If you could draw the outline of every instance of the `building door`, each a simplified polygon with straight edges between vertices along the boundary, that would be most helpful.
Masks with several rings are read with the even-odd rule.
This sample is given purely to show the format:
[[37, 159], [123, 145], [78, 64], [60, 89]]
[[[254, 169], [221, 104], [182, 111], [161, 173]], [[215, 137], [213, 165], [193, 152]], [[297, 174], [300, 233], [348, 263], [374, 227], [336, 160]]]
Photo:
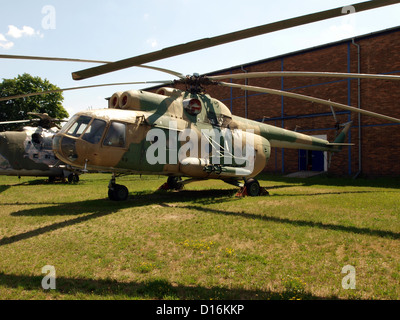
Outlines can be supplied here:
[[311, 157], [312, 159], [312, 165], [311, 170], [314, 171], [325, 171], [325, 161], [324, 152], [320, 151], [312, 151]]
[[[325, 156], [325, 152], [321, 151], [301, 150], [299, 150], [299, 171], [327, 171], [327, 157]], [[315, 137], [323, 139], [327, 139], [327, 135], [321, 135], [317, 136], [313, 136]]]
[[307, 171], [308, 163], [308, 151], [306, 150], [299, 150], [299, 171]]

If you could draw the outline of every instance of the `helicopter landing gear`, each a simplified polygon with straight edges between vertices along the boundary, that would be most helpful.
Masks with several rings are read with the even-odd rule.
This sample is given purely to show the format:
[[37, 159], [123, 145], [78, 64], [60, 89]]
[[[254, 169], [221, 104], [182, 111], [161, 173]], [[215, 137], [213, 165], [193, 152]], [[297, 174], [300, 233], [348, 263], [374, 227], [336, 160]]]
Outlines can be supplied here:
[[250, 179], [245, 182], [245, 187], [249, 196], [259, 196], [260, 194], [261, 186], [260, 188], [259, 182], [255, 179]]
[[174, 190], [178, 191], [183, 189], [184, 185], [182, 181], [181, 177], [171, 176], [169, 178], [168, 176], [167, 182], [162, 185], [159, 189], [160, 190]]
[[268, 191], [264, 188], [260, 186], [259, 182], [255, 179], [251, 178], [247, 180], [245, 179], [244, 187], [243, 185], [236, 195], [238, 197], [250, 196], [252, 197], [264, 195], [269, 195]]
[[108, 192], [108, 196], [110, 200], [115, 201], [124, 201], [128, 199], [129, 193], [128, 189], [126, 186], [120, 185], [115, 183], [116, 179], [115, 180], [115, 175], [113, 174], [108, 187], [109, 188]]
[[79, 181], [79, 175], [74, 173], [70, 173], [72, 174], [69, 174], [67, 178], [69, 183], [78, 183]]

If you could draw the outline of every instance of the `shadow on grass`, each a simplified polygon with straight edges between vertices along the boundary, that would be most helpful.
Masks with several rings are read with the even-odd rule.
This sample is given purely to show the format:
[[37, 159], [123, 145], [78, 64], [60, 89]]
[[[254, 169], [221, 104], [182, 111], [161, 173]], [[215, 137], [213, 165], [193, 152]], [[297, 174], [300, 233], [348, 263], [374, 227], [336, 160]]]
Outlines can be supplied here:
[[[198, 205], [215, 203], [217, 201], [220, 203], [224, 201], [234, 201], [238, 199], [232, 197], [232, 190], [207, 190], [205, 191], [158, 192], [147, 194], [140, 194], [130, 198], [128, 201], [120, 202], [116, 202], [105, 199], [100, 199], [58, 204], [50, 204], [50, 206], [20, 210], [11, 214], [13, 216], [78, 216], [78, 217], [55, 223], [42, 227], [15, 235], [3, 237], [0, 241], [0, 246], [9, 244], [24, 240], [43, 234], [105, 216], [115, 213], [122, 209], [129, 208], [137, 208], [148, 205], [157, 204], [168, 207], [168, 203], [172, 203], [177, 202], [184, 203], [189, 201]], [[30, 205], [40, 205], [40, 203], [33, 203]], [[28, 203], [23, 203], [23, 205], [28, 205]]]
[[1, 193], [9, 189], [11, 186], [7, 185], [0, 185], [0, 193]]
[[317, 176], [306, 178], [292, 178], [279, 175], [267, 174], [263, 173], [265, 174], [260, 174], [257, 178], [263, 186], [267, 182], [280, 182], [290, 184], [297, 184], [297, 186], [311, 186], [315, 185], [336, 186], [368, 187], [377, 188], [389, 188], [400, 189], [400, 179], [395, 177], [364, 177], [356, 179], [348, 177], [338, 177], [326, 175]]
[[307, 197], [312, 196], [310, 197], [317, 196], [322, 196], [335, 195], [354, 194], [365, 194], [383, 192], [388, 193], [392, 192], [396, 193], [398, 191], [340, 191], [336, 192], [324, 192], [310, 193], [306, 193], [278, 194], [274, 194], [270, 197]]
[[202, 212], [219, 214], [229, 216], [235, 216], [242, 217], [248, 219], [257, 219], [263, 221], [286, 224], [303, 227], [320, 228], [320, 229], [338, 231], [380, 237], [392, 239], [400, 239], [400, 233], [393, 232], [389, 231], [379, 230], [375, 230], [367, 228], [363, 228], [350, 226], [345, 226], [319, 222], [302, 220], [294, 220], [290, 219], [250, 213], [226, 211], [209, 208], [205, 208], [196, 206], [186, 206], [185, 208]]
[[[98, 296], [110, 297], [120, 299], [125, 299], [129, 298], [136, 299], [170, 299], [193, 300], [283, 300], [293, 298], [293, 292], [275, 292], [259, 290], [253, 290], [238, 288], [230, 288], [219, 286], [210, 288], [198, 285], [190, 286], [173, 284], [167, 280], [159, 278], [142, 282], [121, 282], [116, 280], [106, 279], [95, 279], [69, 278], [57, 276], [55, 293], [74, 296], [78, 294], [83, 294], [88, 295], [88, 299]], [[41, 284], [44, 276], [39, 276], [17, 275], [0, 273], [0, 286], [16, 289], [43, 291]], [[318, 297], [305, 292], [297, 296], [298, 299], [308, 300], [319, 299], [337, 299], [337, 297]]]
[[[138, 208], [148, 205], [157, 204], [165, 207], [169, 207], [168, 203], [184, 203], [189, 202], [192, 203], [184, 208], [209, 213], [213, 213], [225, 215], [238, 216], [249, 219], [257, 219], [271, 222], [318, 228], [328, 230], [342, 231], [351, 233], [375, 236], [394, 239], [400, 239], [400, 234], [395, 232], [348, 226], [344, 226], [304, 220], [296, 220], [242, 212], [232, 212], [202, 207], [202, 205], [207, 205], [216, 203], [240, 201], [240, 198], [234, 197], [236, 190], [229, 189], [225, 190], [185, 190], [178, 192], [170, 192], [163, 191], [151, 193], [144, 193], [138, 194], [124, 202], [116, 202], [105, 199], [99, 199], [68, 203], [64, 203], [37, 208], [24, 209], [10, 214], [14, 216], [68, 216], [75, 215], [80, 216], [75, 218], [55, 223], [42, 227], [15, 235], [4, 237], [0, 240], [0, 246], [10, 244], [63, 228], [106, 216], [117, 212], [122, 209], [129, 208]], [[368, 193], [373, 191], [346, 191], [342, 192], [335, 192], [306, 194], [302, 195], [298, 194], [291, 194], [288, 196], [308, 196], [327, 195], [349, 193]], [[273, 188], [278, 188], [281, 186], [276, 186]]]
[[59, 184], [63, 184], [67, 183], [65, 182], [61, 179], [57, 179], [53, 182], [49, 182], [49, 179], [45, 177], [41, 178], [43, 179], [35, 179], [24, 181], [18, 181], [18, 183], [6, 185], [8, 187], [26, 186], [39, 185], [49, 185]]

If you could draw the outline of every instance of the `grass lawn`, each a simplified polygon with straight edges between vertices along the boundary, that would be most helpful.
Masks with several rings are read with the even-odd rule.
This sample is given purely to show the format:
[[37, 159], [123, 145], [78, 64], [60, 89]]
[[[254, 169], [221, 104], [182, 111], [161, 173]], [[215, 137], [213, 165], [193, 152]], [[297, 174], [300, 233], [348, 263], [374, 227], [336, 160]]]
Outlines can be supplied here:
[[[269, 190], [270, 196], [235, 198], [237, 189], [220, 181], [205, 181], [188, 184], [182, 192], [156, 191], [166, 181], [165, 177], [127, 176], [117, 179], [117, 183], [126, 185], [131, 193], [128, 201], [120, 203], [107, 200], [108, 174], [86, 174], [78, 184], [48, 183], [43, 179], [33, 178], [0, 177], [0, 299], [265, 299], [400, 299], [400, 181], [396, 179], [353, 179], [321, 177], [302, 179], [292, 179], [266, 175], [259, 177], [260, 184]], [[42, 289], [42, 281], [46, 275], [41, 269], [47, 265], [53, 266], [56, 273], [56, 290]], [[341, 282], [353, 275], [355, 289], [344, 289]], [[342, 268], [350, 265], [356, 273], [342, 273]]]

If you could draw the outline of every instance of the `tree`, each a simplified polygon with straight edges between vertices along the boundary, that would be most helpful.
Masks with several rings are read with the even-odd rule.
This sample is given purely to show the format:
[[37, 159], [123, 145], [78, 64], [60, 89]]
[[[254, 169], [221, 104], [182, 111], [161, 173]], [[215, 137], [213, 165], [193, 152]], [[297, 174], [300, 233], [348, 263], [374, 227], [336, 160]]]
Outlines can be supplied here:
[[[15, 99], [14, 100], [0, 101], [0, 121], [24, 120], [29, 118], [27, 112], [43, 113], [47, 113], [51, 118], [64, 119], [69, 117], [68, 113], [62, 105], [63, 97], [61, 92]], [[22, 94], [39, 92], [43, 91], [56, 90], [60, 88], [52, 84], [46, 79], [42, 79], [39, 77], [34, 77], [29, 74], [25, 73], [13, 79], [3, 79], [3, 81], [0, 85], [0, 97], [7, 97]]]

